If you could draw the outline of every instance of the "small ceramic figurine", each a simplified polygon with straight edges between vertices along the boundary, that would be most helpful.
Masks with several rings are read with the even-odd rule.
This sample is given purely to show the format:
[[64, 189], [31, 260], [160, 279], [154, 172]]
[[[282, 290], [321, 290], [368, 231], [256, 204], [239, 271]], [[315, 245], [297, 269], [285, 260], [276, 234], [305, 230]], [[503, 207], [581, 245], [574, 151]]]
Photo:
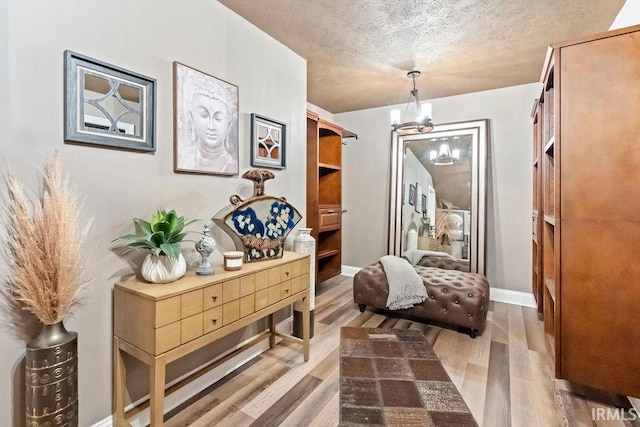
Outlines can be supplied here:
[[209, 275], [214, 273], [215, 271], [210, 262], [208, 258], [211, 254], [216, 248], [216, 243], [213, 237], [210, 235], [209, 226], [205, 224], [204, 229], [202, 233], [202, 237], [199, 241], [195, 243], [195, 248], [197, 252], [201, 255], [202, 259], [200, 264], [196, 270], [196, 275]]

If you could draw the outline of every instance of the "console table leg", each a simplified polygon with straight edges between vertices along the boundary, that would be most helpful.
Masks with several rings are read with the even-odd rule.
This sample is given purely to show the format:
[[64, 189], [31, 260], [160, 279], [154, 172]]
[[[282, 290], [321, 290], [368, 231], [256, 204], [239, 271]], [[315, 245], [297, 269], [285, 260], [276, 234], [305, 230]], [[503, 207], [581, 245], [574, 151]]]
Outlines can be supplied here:
[[271, 314], [269, 315], [268, 316], [268, 326], [270, 331], [269, 340], [269, 346], [272, 350], [273, 349], [275, 345], [276, 337], [275, 332], [276, 334], [276, 328], [274, 316], [275, 315]]
[[119, 339], [114, 336], [113, 352], [114, 350], [113, 367], [114, 370], [113, 375], [113, 401], [114, 425], [117, 426], [125, 425], [124, 404], [124, 389], [126, 381], [126, 369], [120, 348]]
[[309, 349], [310, 327], [310, 297], [306, 296], [303, 300], [303, 308], [302, 319], [303, 329], [302, 333], [303, 345], [303, 352], [304, 360], [306, 363], [309, 359]]
[[165, 370], [166, 366], [163, 361], [155, 360], [150, 367], [150, 427], [161, 427], [163, 424], [164, 390], [165, 386]]

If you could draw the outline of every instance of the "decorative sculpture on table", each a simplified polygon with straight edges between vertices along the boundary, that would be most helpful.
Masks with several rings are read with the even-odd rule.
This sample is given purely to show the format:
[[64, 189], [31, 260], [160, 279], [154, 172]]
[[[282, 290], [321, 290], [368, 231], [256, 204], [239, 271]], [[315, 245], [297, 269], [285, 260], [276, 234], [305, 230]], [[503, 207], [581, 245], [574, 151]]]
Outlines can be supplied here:
[[197, 267], [196, 272], [197, 275], [208, 275], [212, 274], [216, 271], [212, 266], [208, 258], [213, 252], [216, 248], [216, 243], [213, 237], [210, 235], [209, 226], [205, 223], [201, 239], [195, 243], [195, 248], [197, 252], [201, 255], [201, 261], [199, 266]]
[[246, 262], [251, 262], [282, 257], [286, 238], [289, 233], [301, 219], [300, 213], [282, 197], [276, 197], [264, 194], [264, 183], [269, 179], [274, 179], [274, 174], [268, 170], [260, 169], [253, 169], [244, 173], [242, 177], [254, 181], [254, 193], [249, 199], [244, 200], [237, 195], [230, 196], [231, 204], [220, 210], [212, 219], [219, 226], [230, 236], [236, 245], [236, 249], [244, 252]]

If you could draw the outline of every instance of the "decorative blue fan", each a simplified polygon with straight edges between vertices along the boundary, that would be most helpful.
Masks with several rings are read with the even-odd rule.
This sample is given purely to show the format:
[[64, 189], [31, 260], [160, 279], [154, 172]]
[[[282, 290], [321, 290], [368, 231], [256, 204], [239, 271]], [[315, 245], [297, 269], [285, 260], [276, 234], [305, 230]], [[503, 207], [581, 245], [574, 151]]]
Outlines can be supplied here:
[[254, 195], [245, 201], [235, 194], [230, 198], [231, 204], [220, 210], [212, 219], [219, 226], [230, 236], [236, 245], [236, 249], [244, 252], [246, 262], [251, 262], [282, 257], [286, 238], [289, 233], [302, 218], [298, 211], [282, 197], [280, 198], [264, 194], [264, 182], [275, 177], [272, 172], [262, 169], [253, 169], [244, 173], [242, 177], [254, 181]]

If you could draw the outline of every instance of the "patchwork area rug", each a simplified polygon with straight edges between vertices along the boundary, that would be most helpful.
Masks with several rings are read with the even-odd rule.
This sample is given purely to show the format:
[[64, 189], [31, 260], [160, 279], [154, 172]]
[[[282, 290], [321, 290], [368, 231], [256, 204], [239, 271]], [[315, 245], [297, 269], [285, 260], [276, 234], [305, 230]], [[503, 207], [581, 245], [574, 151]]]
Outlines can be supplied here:
[[340, 426], [420, 426], [455, 427], [478, 426], [471, 413], [428, 342], [420, 331], [403, 329], [378, 329], [351, 327], [342, 327], [340, 346]]

